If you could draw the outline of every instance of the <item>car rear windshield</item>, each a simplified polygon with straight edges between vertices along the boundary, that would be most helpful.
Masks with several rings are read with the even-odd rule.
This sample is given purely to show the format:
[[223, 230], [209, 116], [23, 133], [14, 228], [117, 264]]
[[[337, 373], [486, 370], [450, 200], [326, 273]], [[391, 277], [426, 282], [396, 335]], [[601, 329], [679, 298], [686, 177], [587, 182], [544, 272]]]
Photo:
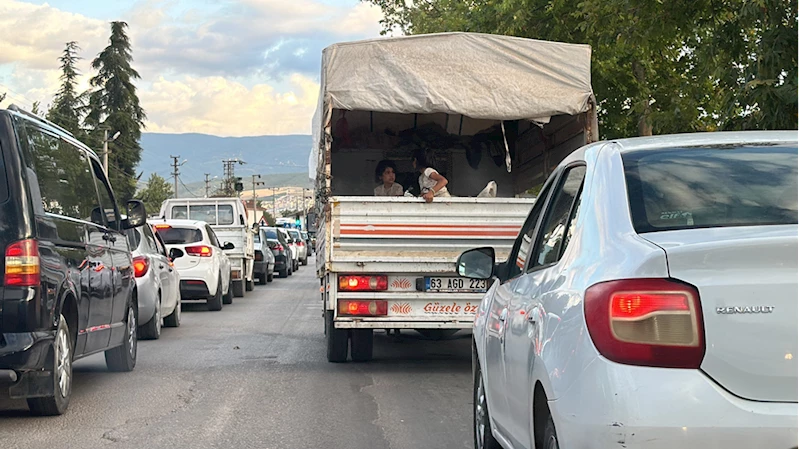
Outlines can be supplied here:
[[265, 230], [268, 239], [277, 240], [278, 240], [277, 230], [273, 229], [270, 228]]
[[198, 229], [194, 228], [190, 228], [170, 227], [172, 228], [161, 229], [157, 229], [158, 232], [165, 244], [187, 244], [199, 242], [203, 240], [202, 232]]
[[793, 224], [797, 224], [797, 145], [750, 146], [678, 148], [629, 152], [622, 155], [632, 219], [636, 232], [641, 233], [667, 230], [718, 227]]
[[301, 238], [299, 232], [294, 230], [289, 230], [288, 232], [294, 240], [300, 240]]

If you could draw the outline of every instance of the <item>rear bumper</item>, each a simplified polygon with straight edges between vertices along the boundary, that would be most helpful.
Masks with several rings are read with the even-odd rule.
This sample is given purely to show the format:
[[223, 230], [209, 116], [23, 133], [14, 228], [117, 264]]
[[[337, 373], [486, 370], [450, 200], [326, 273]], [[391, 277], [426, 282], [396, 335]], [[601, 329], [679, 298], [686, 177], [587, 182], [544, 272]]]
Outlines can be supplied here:
[[337, 318], [334, 322], [334, 327], [342, 329], [385, 329], [389, 328], [394, 329], [471, 329], [473, 325], [473, 321], [458, 321], [452, 322], [430, 321], [397, 321], [382, 319], [383, 320], [372, 319], [354, 320]]
[[4, 333], [0, 339], [1, 344], [0, 349], [0, 388], [7, 389], [10, 398], [19, 398], [38, 397], [52, 395], [54, 391], [54, 385], [51, 379], [52, 366], [48, 366], [48, 362], [54, 342], [55, 330], [42, 332], [22, 333]]
[[182, 300], [189, 300], [208, 299], [211, 295], [208, 286], [204, 281], [198, 280], [180, 280], [180, 291]]
[[[571, 388], [555, 400], [549, 402], [561, 448], [602, 448], [623, 446], [629, 449], [715, 448], [736, 449], [762, 448], [787, 449], [797, 447], [797, 408], [795, 403], [770, 403], [750, 401], [736, 397], [720, 387], [699, 370], [667, 369], [629, 366], [616, 364], [598, 356], [580, 375]], [[609, 388], [596, 387], [614, 381], [617, 386]]]

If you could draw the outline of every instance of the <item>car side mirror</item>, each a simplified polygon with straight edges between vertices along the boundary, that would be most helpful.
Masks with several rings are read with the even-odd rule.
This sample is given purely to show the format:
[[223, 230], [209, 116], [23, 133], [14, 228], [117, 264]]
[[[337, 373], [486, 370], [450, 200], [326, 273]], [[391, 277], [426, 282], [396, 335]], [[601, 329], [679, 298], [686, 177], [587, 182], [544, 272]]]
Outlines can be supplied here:
[[141, 201], [135, 200], [127, 201], [127, 218], [123, 220], [122, 227], [124, 229], [130, 229], [139, 227], [145, 224], [147, 215], [146, 214], [146, 210], [144, 205]]
[[457, 274], [460, 276], [473, 279], [488, 279], [492, 277], [494, 273], [495, 261], [495, 250], [491, 247], [484, 247], [466, 251], [459, 256], [456, 266]]
[[233, 243], [229, 242], [225, 242], [222, 248], [224, 250], [231, 250], [235, 248], [235, 246]]
[[177, 248], [171, 248], [169, 251], [169, 255], [167, 256], [171, 259], [169, 260], [174, 260], [182, 257], [185, 255], [183, 251], [181, 249]]

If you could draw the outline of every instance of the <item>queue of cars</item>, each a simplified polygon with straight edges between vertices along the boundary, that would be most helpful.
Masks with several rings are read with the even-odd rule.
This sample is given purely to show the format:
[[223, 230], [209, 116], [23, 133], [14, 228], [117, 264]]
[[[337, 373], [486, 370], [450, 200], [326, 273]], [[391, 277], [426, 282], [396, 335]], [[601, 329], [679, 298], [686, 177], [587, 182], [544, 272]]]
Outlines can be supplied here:
[[[66, 130], [38, 116], [13, 106], [0, 111], [0, 217], [4, 217], [0, 232], [0, 274], [0, 386], [11, 398], [26, 399], [32, 415], [61, 415], [68, 409], [72, 387], [72, 362], [102, 352], [110, 371], [132, 371], [136, 364], [139, 339], [159, 339], [162, 326], [179, 327], [181, 320], [181, 300], [204, 299], [212, 311], [232, 302], [237, 285], [242, 292], [252, 290], [251, 261], [246, 243], [240, 249], [230, 242], [221, 243], [210, 223], [194, 219], [158, 219], [149, 224], [143, 203], [136, 200], [128, 201], [123, 215], [98, 155]], [[266, 262], [260, 281], [268, 283], [277, 267], [276, 256], [287, 257], [280, 245], [268, 245], [261, 250]], [[231, 220], [221, 232], [238, 233], [238, 222]], [[224, 204], [214, 205], [213, 213], [221, 215], [226, 212]], [[240, 258], [234, 267], [226, 251]], [[298, 252], [292, 268], [298, 269]], [[258, 230], [268, 244], [266, 233]], [[183, 208], [191, 214], [192, 206]]]

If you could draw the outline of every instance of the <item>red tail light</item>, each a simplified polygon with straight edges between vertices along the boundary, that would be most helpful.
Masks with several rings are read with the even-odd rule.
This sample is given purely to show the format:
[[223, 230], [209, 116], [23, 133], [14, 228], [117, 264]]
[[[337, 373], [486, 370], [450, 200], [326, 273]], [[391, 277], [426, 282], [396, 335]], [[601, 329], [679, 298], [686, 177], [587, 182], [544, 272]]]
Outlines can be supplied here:
[[703, 321], [698, 291], [695, 287], [678, 281], [665, 279], [630, 279], [598, 283], [587, 289], [584, 304], [586, 321], [590, 335], [598, 351], [606, 358], [618, 363], [643, 366], [696, 369], [701, 365], [705, 352]]
[[193, 246], [185, 248], [186, 253], [193, 256], [206, 257], [212, 257], [212, 248], [206, 245], [201, 245], [199, 246]]
[[388, 310], [387, 301], [383, 300], [338, 300], [338, 312], [340, 315], [355, 316], [386, 316]]
[[12, 287], [26, 287], [37, 286], [41, 283], [40, 270], [40, 263], [38, 245], [35, 240], [23, 240], [11, 244], [6, 248], [5, 255], [5, 286]]
[[138, 256], [133, 259], [134, 274], [136, 278], [140, 278], [146, 274], [149, 268], [149, 258], [142, 256]]
[[284, 251], [284, 246], [283, 248], [282, 244], [277, 244], [274, 248], [275, 251]]
[[167, 224], [158, 224], [154, 225], [154, 227], [156, 230], [160, 230], [171, 229], [171, 225]]
[[341, 275], [339, 278], [339, 291], [384, 291], [388, 289], [387, 275]]
[[297, 242], [297, 245], [301, 247], [305, 246], [305, 245], [302, 241], [298, 241], [300, 242]]

